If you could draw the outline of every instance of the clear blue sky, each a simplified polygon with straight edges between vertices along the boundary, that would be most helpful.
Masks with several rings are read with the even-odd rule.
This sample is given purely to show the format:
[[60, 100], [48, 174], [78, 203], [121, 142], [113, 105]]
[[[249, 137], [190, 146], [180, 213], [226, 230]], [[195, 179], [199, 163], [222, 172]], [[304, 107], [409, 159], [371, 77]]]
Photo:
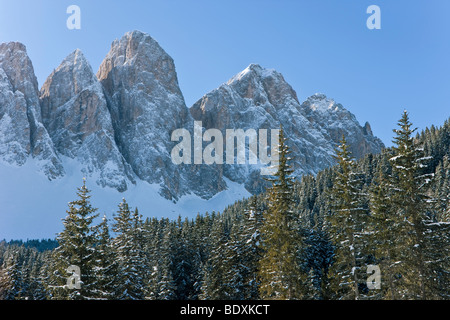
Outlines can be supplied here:
[[[114, 39], [119, 38], [126, 32], [136, 29], [149, 33], [175, 60], [180, 86], [189, 107], [204, 94], [220, 85], [252, 63], [258, 63], [265, 67], [279, 70], [297, 92], [300, 102], [316, 92], [321, 92], [341, 103], [356, 115], [361, 124], [369, 120], [373, 130], [387, 145], [391, 145], [392, 131], [404, 108], [408, 110], [414, 124], [421, 129], [432, 124], [441, 125], [450, 115], [450, 0], [409, 1], [403, 0], [308, 0], [229, 0], [225, 1], [207, 0], [110, 1], [58, 0], [0, 0], [0, 42], [19, 41], [26, 45], [40, 85], [65, 56], [77, 48], [83, 51], [96, 71]], [[81, 9], [81, 30], [66, 29], [67, 7], [76, 3]], [[366, 27], [367, 7], [374, 4], [381, 8], [381, 30], [370, 30]]]

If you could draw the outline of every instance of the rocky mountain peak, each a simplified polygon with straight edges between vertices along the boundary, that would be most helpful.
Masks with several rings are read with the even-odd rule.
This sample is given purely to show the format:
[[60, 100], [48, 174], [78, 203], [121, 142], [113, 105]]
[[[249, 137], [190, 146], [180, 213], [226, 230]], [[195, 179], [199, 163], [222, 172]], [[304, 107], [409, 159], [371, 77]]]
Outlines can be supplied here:
[[123, 156], [138, 178], [152, 184], [160, 184], [163, 196], [173, 199], [185, 194], [192, 193], [208, 198], [225, 188], [225, 184], [215, 169], [208, 166], [185, 166], [172, 164], [171, 151], [175, 144], [171, 139], [171, 135], [174, 130], [182, 128], [192, 131], [193, 121], [179, 87], [174, 61], [159, 45], [154, 39], [147, 34], [137, 31], [127, 32], [121, 39], [113, 42], [110, 50], [100, 66], [97, 76], [103, 86], [107, 99], [117, 143]]
[[[48, 97], [52, 96], [52, 103], [58, 106], [62, 105], [75, 95], [79, 94], [83, 90], [93, 85], [97, 85], [99, 90], [101, 91], [101, 87], [92, 69], [90, 64], [85, 57], [81, 50], [77, 49], [69, 54], [51, 74], [47, 78], [40, 91], [40, 97], [45, 101]], [[51, 117], [52, 108], [47, 110], [48, 105], [45, 102], [42, 108], [45, 118]]]
[[126, 190], [129, 183], [134, 181], [132, 171], [122, 156], [115, 142], [113, 125], [101, 83], [97, 79], [89, 63], [84, 56], [81, 50], [77, 49], [67, 56], [61, 63], [49, 76], [40, 91], [40, 97], [43, 121], [59, 153], [72, 159], [76, 158], [82, 164], [85, 177], [95, 175], [98, 185], [113, 187], [121, 191]]
[[158, 83], [171, 93], [182, 97], [181, 91], [179, 87], [175, 69], [175, 65], [173, 60], [156, 41], [148, 34], [136, 30], [127, 33], [121, 38], [113, 42], [110, 50], [101, 65], [97, 73], [97, 77], [103, 82], [106, 87], [117, 86], [114, 82], [119, 72], [123, 74], [125, 72], [132, 76], [134, 85], [139, 86], [144, 83], [153, 82], [153, 86], [147, 89], [153, 90]]
[[284, 99], [288, 98], [294, 100], [298, 103], [297, 94], [289, 84], [285, 80], [282, 74], [273, 69], [268, 69], [253, 63], [230, 79], [226, 84], [231, 87], [242, 97], [250, 99], [255, 99], [257, 103], [264, 104], [266, 99], [271, 104], [275, 106], [282, 107], [288, 105]]
[[368, 153], [379, 153], [384, 146], [381, 140], [373, 136], [370, 126], [367, 121], [364, 127], [360, 125], [354, 114], [349, 111], [341, 104], [323, 94], [319, 93], [307, 98], [301, 105], [302, 112], [316, 128], [325, 128], [325, 130], [321, 129], [326, 138], [330, 140], [335, 144], [338, 144], [344, 134], [350, 146], [350, 149], [356, 159], [358, 159]]
[[19, 42], [10, 42], [6, 43], [0, 44], [0, 66], [5, 72], [9, 79], [14, 91], [19, 91], [25, 94], [25, 98], [27, 99], [29, 104], [37, 104], [36, 98], [35, 93], [38, 92], [38, 86], [37, 79], [35, 75], [33, 65], [27, 53], [26, 46]]
[[38, 165], [49, 179], [54, 179], [64, 174], [64, 170], [60, 161], [55, 152], [53, 144], [42, 122], [37, 81], [32, 63], [27, 53], [25, 45], [18, 42], [8, 42], [0, 45], [0, 159], [10, 164], [23, 165], [30, 156], [37, 160]]

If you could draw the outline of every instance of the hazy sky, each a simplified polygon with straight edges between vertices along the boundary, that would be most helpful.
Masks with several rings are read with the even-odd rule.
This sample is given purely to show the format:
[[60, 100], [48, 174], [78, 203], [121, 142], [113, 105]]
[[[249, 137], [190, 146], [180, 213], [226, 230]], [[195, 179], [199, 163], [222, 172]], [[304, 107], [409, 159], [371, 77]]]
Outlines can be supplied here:
[[[362, 125], [366, 120], [371, 123], [374, 134], [381, 138], [387, 145], [391, 145], [392, 131], [404, 108], [408, 110], [414, 124], [421, 129], [432, 124], [440, 125], [449, 117], [450, 85], [450, 0], [413, 1], [349, 0], [236, 0], [219, 1], [207, 0], [110, 1], [56, 0], [0, 0], [0, 42], [19, 41], [25, 44], [33, 63], [40, 86], [65, 57], [77, 48], [82, 50], [91, 63], [95, 73], [108, 51], [113, 40], [134, 29], [149, 33], [174, 59], [181, 88], [188, 106], [252, 63], [258, 63], [264, 67], [278, 69], [297, 92], [300, 102], [316, 92], [321, 92], [341, 103], [355, 115]], [[81, 30], [70, 30], [66, 27], [67, 7], [74, 4], [81, 8]], [[370, 30], [366, 27], [367, 7], [374, 4], [381, 8], [381, 30]]]

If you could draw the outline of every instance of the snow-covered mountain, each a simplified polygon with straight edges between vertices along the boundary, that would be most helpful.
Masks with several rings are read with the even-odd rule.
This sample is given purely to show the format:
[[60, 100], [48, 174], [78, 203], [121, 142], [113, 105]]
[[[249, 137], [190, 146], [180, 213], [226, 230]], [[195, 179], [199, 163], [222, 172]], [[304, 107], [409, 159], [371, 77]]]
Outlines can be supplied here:
[[178, 215], [193, 216], [204, 211], [219, 210], [236, 200], [262, 190], [265, 184], [260, 172], [261, 165], [212, 164], [174, 164], [170, 152], [178, 142], [170, 140], [174, 129], [185, 128], [189, 133], [194, 133], [194, 121], [202, 121], [203, 130], [216, 128], [225, 136], [226, 129], [277, 129], [282, 125], [295, 159], [293, 163], [296, 175], [313, 174], [333, 164], [334, 149], [338, 140], [345, 134], [356, 157], [381, 150], [383, 143], [373, 135], [368, 122], [362, 127], [353, 115], [341, 105], [321, 94], [317, 94], [300, 103], [296, 93], [279, 72], [253, 64], [197, 101], [191, 108], [187, 107], [178, 83], [174, 61], [149, 34], [138, 31], [132, 31], [115, 40], [96, 74], [81, 51], [77, 49], [66, 57], [50, 75], [39, 90], [31, 61], [23, 44], [13, 42], [0, 45], [0, 202], [4, 204], [0, 210], [0, 237], [31, 237], [54, 236], [39, 231], [40, 226], [45, 230], [60, 222], [55, 217], [64, 218], [68, 200], [73, 200], [82, 177], [86, 177], [100, 208], [108, 213], [113, 213], [123, 196], [128, 202], [139, 207], [144, 215], [174, 217]]
[[[356, 159], [368, 153], [379, 153], [384, 144], [379, 139], [373, 136], [368, 123], [362, 128], [354, 116], [340, 104], [322, 94], [317, 94], [310, 97], [304, 102], [300, 103], [296, 93], [279, 72], [271, 69], [266, 69], [256, 64], [252, 64], [216, 89], [205, 95], [192, 106], [190, 110], [194, 118], [201, 121], [206, 128], [218, 128], [224, 136], [226, 128], [259, 129], [275, 129], [282, 126], [295, 159], [293, 163], [295, 175], [314, 174], [321, 170], [334, 164], [335, 147], [345, 133]], [[259, 192], [264, 182], [260, 176], [258, 167], [230, 165], [224, 165], [224, 176], [233, 181], [244, 183], [247, 189], [252, 192]]]

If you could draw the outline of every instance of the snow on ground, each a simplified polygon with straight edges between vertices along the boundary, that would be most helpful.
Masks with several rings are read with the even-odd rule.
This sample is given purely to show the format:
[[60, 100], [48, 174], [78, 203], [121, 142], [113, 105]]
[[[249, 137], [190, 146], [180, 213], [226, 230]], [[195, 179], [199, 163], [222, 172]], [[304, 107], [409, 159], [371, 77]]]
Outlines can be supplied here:
[[[29, 159], [25, 165], [18, 167], [0, 163], [0, 240], [21, 239], [54, 238], [62, 229], [62, 219], [67, 216], [68, 202], [78, 199], [75, 191], [83, 184], [83, 175], [75, 161], [69, 159], [65, 159], [64, 167], [67, 174], [62, 178], [51, 181], [43, 174], [39, 172], [38, 165], [33, 159]], [[193, 195], [184, 196], [176, 203], [161, 197], [158, 193], [159, 186], [140, 181], [123, 193], [111, 188], [103, 188], [97, 185], [94, 178], [87, 177], [86, 184], [91, 191], [91, 204], [97, 208], [101, 218], [104, 214], [112, 222], [113, 215], [117, 212], [119, 204], [124, 197], [132, 209], [138, 207], [140, 213], [145, 217], [151, 217], [177, 219], [179, 215], [183, 217], [194, 218], [198, 213], [203, 214], [207, 211], [222, 211], [228, 205], [250, 195], [242, 185], [227, 180], [228, 190], [221, 192], [209, 200], [205, 200]]]

